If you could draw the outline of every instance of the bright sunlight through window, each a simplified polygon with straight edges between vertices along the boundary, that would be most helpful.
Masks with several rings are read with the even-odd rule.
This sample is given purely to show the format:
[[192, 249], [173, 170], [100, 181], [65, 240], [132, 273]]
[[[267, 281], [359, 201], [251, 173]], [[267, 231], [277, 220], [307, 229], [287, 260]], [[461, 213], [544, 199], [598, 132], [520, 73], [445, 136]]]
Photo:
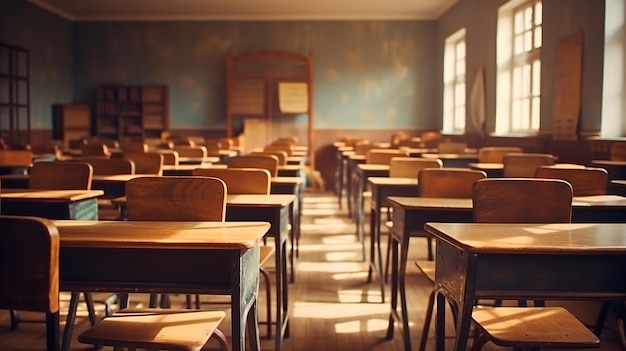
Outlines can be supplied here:
[[464, 133], [466, 122], [466, 59], [465, 29], [463, 28], [448, 37], [445, 42], [444, 61], [444, 85], [443, 128], [444, 132], [457, 134]]

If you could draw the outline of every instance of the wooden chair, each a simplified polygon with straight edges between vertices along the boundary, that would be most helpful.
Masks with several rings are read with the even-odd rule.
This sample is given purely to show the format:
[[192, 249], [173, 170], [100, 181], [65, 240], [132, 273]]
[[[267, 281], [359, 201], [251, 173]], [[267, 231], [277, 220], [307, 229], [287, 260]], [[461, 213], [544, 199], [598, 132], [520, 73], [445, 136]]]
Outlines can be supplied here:
[[464, 142], [442, 141], [437, 144], [438, 153], [443, 154], [460, 154], [464, 153], [467, 148], [467, 144]]
[[157, 152], [154, 152], [160, 154], [163, 156], [163, 164], [166, 165], [178, 165], [179, 163], [179, 156], [178, 152], [170, 149], [162, 149]]
[[132, 140], [131, 140], [124, 142], [121, 146], [122, 150], [123, 148], [124, 153], [143, 153], [148, 152], [149, 148], [148, 144], [142, 141]]
[[580, 196], [603, 195], [607, 193], [607, 189], [609, 182], [608, 172], [604, 169], [591, 167], [585, 168], [564, 168], [552, 166], [542, 166], [537, 169], [535, 176], [539, 178], [562, 179], [570, 183], [573, 189], [574, 196]]
[[268, 152], [277, 151], [281, 151], [286, 153], [288, 157], [293, 156], [294, 150], [294, 149], [293, 145], [287, 144], [272, 144], [265, 146], [262, 151], [270, 151]]
[[[395, 157], [390, 160], [389, 177], [404, 178], [417, 178], [420, 171], [426, 168], [443, 168], [443, 162], [439, 159], [432, 159], [413, 157]], [[384, 223], [388, 230], [388, 243], [385, 264], [385, 271], [384, 276], [386, 280], [390, 268], [391, 246], [391, 230], [393, 223], [390, 219]]]
[[[208, 179], [188, 177], [142, 177], [130, 180], [126, 185], [127, 211], [126, 215], [128, 220], [173, 221], [179, 220], [192, 221], [225, 221], [226, 186], [223, 181], [213, 178]], [[153, 308], [156, 303], [156, 295], [152, 295], [150, 304]], [[167, 303], [165, 294], [161, 302], [161, 307], [165, 307]], [[188, 295], [187, 304], [191, 308], [190, 298]], [[199, 308], [199, 301], [195, 307]]]
[[626, 161], [626, 142], [615, 142], [611, 144], [610, 151], [610, 159], [614, 161]]
[[205, 146], [197, 145], [192, 146], [186, 145], [175, 145], [173, 150], [178, 152], [179, 157], [188, 157], [207, 158], [207, 149]]
[[[487, 177], [486, 172], [462, 168], [425, 168], [420, 171], [418, 175], [418, 192], [420, 197], [445, 198], [471, 198], [473, 188], [475, 183]], [[411, 236], [423, 236], [427, 238], [428, 260], [420, 260], [416, 261], [416, 265], [424, 275], [434, 285], [434, 267], [432, 247], [432, 238], [425, 232], [420, 231], [416, 233], [412, 233]], [[435, 299], [434, 287], [430, 294], [421, 338], [419, 350], [424, 351], [428, 337]]]
[[[58, 231], [51, 221], [42, 218], [22, 216], [6, 216], [0, 216], [0, 282], [0, 309], [20, 310], [45, 313], [47, 351], [54, 351], [61, 350], [60, 340], [59, 311], [59, 255], [60, 247]], [[12, 320], [11, 328], [15, 329], [17, 320]]]
[[267, 155], [273, 155], [277, 157], [278, 159], [278, 164], [281, 165], [286, 165], [287, 163], [287, 159], [288, 155], [285, 151], [277, 149], [267, 149], [263, 151], [255, 151], [250, 154]]
[[125, 159], [132, 160], [135, 164], [135, 174], [152, 174], [161, 176], [163, 172], [163, 155], [156, 153], [129, 153], [124, 156]]
[[22, 165], [26, 167], [30, 166], [33, 162], [33, 152], [30, 150], [0, 150], [0, 164], [11, 165]]
[[[219, 178], [224, 181], [226, 185], [228, 194], [270, 194], [271, 186], [271, 179], [269, 171], [264, 169], [250, 168], [228, 168], [224, 169], [212, 168], [195, 169], [191, 175]], [[261, 275], [264, 277], [266, 298], [266, 308], [267, 338], [271, 338], [271, 328], [272, 324], [271, 313], [271, 281], [268, 270], [263, 266], [275, 252], [275, 247], [264, 245], [260, 247], [260, 260], [259, 267]]]
[[[471, 350], [479, 350], [488, 340], [500, 346], [509, 346], [517, 349], [562, 348], [584, 348], [597, 347], [600, 341], [590, 330], [567, 311], [558, 307], [498, 307], [486, 308], [476, 307], [472, 316], [479, 333]], [[571, 213], [573, 193], [572, 186], [566, 181], [559, 179], [521, 178], [492, 178], [479, 181], [473, 186], [473, 214], [475, 222], [492, 223], [567, 223], [571, 221]]]
[[111, 156], [111, 152], [106, 144], [102, 143], [87, 143], [81, 145], [81, 155], [84, 157], [102, 157], [107, 158]]
[[555, 164], [555, 160], [554, 156], [550, 154], [532, 153], [507, 153], [503, 158], [503, 176], [508, 178], [513, 177], [534, 177], [538, 167], [545, 165], [551, 165]]
[[485, 147], [479, 148], [478, 153], [478, 162], [483, 163], [503, 163], [503, 158], [505, 154], [512, 153], [523, 153], [523, 149], [520, 147], [503, 147], [494, 146], [490, 147]]
[[88, 163], [84, 162], [62, 161], [64, 162], [57, 161], [53, 162], [40, 162], [34, 163], [30, 171], [29, 188], [34, 189], [59, 190], [87, 190], [91, 189], [93, 173], [93, 167]]
[[228, 168], [258, 168], [265, 169], [269, 171], [272, 177], [276, 177], [278, 172], [278, 158], [273, 155], [261, 155], [249, 154], [229, 158], [227, 165]]
[[422, 146], [427, 148], [436, 147], [437, 147], [443, 136], [442, 135], [441, 131], [424, 131], [426, 132], [422, 132], [421, 137]]
[[117, 158], [82, 157], [80, 161], [88, 163], [92, 166], [94, 175], [104, 175], [127, 174], [135, 174], [135, 165], [132, 160]]
[[366, 152], [365, 157], [366, 157], [365, 164], [376, 164], [389, 165], [392, 158], [397, 157], [404, 157], [408, 156], [407, 152], [403, 150], [397, 149], [388, 149], [374, 148], [376, 149], [371, 149]]

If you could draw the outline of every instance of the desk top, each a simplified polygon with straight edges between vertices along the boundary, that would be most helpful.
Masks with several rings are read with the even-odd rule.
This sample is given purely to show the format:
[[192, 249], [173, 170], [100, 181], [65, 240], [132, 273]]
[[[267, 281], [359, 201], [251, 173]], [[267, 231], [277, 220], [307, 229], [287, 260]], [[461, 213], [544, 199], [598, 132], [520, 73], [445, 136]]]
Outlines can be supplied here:
[[359, 164], [357, 165], [360, 171], [389, 171], [389, 167], [390, 168], [389, 164], [370, 164], [364, 163], [366, 164]]
[[[259, 194], [232, 194], [227, 196], [227, 207], [254, 207], [265, 208], [270, 207], [281, 208], [290, 205], [295, 199], [295, 195], [289, 194], [271, 194], [267, 195]], [[117, 198], [111, 200], [113, 204], [118, 205], [125, 206], [127, 201], [125, 196]]]
[[216, 163], [220, 160], [218, 156], [197, 157], [181, 156], [178, 159], [180, 163], [202, 164], [203, 163]]
[[504, 166], [503, 163], [490, 163], [480, 162], [474, 163], [474, 162], [468, 164], [469, 168], [477, 170], [493, 171], [494, 170], [503, 170]]
[[290, 176], [292, 177], [282, 176], [278, 176], [276, 177], [272, 177], [271, 179], [271, 183], [274, 184], [279, 184], [298, 185], [304, 182], [302, 177], [298, 177]]
[[617, 166], [626, 167], [626, 161], [608, 160], [592, 160], [591, 163], [596, 165], [613, 166]]
[[57, 220], [53, 222], [58, 229], [62, 246], [69, 247], [143, 248], [172, 249], [245, 249], [255, 247], [271, 227], [267, 222], [189, 222], [167, 221], [95, 221], [73, 220]]
[[423, 153], [420, 157], [427, 158], [435, 158], [452, 160], [455, 159], [472, 159], [470, 160], [478, 159], [478, 153]]
[[78, 201], [98, 197], [104, 195], [104, 191], [100, 190], [52, 190], [30, 189], [2, 189], [0, 196], [3, 199], [18, 199], [21, 201]]
[[407, 178], [401, 177], [369, 177], [368, 180], [369, 183], [375, 186], [413, 186], [411, 185], [417, 186], [418, 182], [416, 177]]
[[483, 253], [497, 253], [592, 254], [613, 254], [626, 255], [626, 224], [616, 223], [586, 224], [563, 223], [555, 224], [508, 224], [452, 223], [427, 223], [424, 228], [436, 237], [470, 252]]
[[[391, 196], [387, 198], [389, 202], [406, 208], [425, 209], [431, 209], [468, 210], [473, 208], [472, 198], [436, 198]], [[586, 196], [574, 197], [572, 203], [572, 207], [598, 207], [626, 207], [626, 197], [615, 195], [594, 195], [592, 196]]]

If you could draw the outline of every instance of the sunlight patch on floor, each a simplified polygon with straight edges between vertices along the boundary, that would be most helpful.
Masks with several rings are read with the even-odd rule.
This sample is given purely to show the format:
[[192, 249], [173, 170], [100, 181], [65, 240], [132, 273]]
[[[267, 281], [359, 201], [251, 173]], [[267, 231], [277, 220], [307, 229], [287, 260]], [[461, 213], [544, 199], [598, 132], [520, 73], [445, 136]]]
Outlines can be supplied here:
[[339, 290], [338, 293], [339, 301], [343, 303], [360, 303], [358, 302], [364, 303], [363, 298], [365, 294], [366, 299], [365, 303], [366, 302], [371, 302], [376, 303], [381, 301], [380, 291], [365, 291], [361, 289], [356, 289], [352, 290]]
[[313, 244], [301, 245], [299, 249], [300, 252], [325, 252], [331, 250], [355, 250], [360, 249], [361, 245], [357, 243], [351, 244]]
[[344, 263], [332, 262], [328, 263], [322, 262], [298, 262], [298, 271], [305, 272], [316, 272], [339, 273], [358, 273], [363, 272], [364, 268], [364, 264], [356, 262], [342, 262]]
[[374, 332], [382, 331], [388, 329], [388, 321], [380, 318], [376, 318], [374, 319], [369, 319], [365, 321], [359, 321], [361, 320], [338, 323], [335, 324], [335, 332], [341, 334], [351, 333]]
[[367, 308], [367, 313], [363, 312], [363, 304], [341, 303], [332, 304], [324, 303], [297, 302], [294, 304], [293, 315], [294, 318], [311, 318], [334, 319], [338, 319], [355, 318], [360, 319], [364, 316], [373, 315], [389, 314], [389, 304], [373, 304]]
[[340, 280], [362, 279], [366, 279], [368, 273], [365, 271], [361, 271], [359, 272], [346, 272], [334, 274], [332, 276], [333, 280], [339, 281]]
[[332, 262], [351, 260], [361, 257], [360, 253], [353, 252], [349, 251], [351, 252], [331, 252], [326, 254], [325, 256], [327, 261]]

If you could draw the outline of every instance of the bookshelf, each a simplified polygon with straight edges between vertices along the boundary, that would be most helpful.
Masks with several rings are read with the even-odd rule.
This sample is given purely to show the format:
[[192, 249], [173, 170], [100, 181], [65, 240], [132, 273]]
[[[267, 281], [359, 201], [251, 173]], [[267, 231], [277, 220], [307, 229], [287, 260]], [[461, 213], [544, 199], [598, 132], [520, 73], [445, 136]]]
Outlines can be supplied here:
[[142, 140], [146, 138], [159, 138], [162, 132], [168, 128], [169, 116], [169, 94], [167, 86], [159, 85], [102, 85], [97, 88], [96, 114], [95, 119], [95, 135], [101, 139], [116, 140]]
[[69, 104], [56, 104], [52, 106], [53, 128], [53, 139], [62, 141], [65, 148], [69, 148], [70, 141], [91, 137], [91, 109], [89, 104], [77, 103], [71, 103]]

